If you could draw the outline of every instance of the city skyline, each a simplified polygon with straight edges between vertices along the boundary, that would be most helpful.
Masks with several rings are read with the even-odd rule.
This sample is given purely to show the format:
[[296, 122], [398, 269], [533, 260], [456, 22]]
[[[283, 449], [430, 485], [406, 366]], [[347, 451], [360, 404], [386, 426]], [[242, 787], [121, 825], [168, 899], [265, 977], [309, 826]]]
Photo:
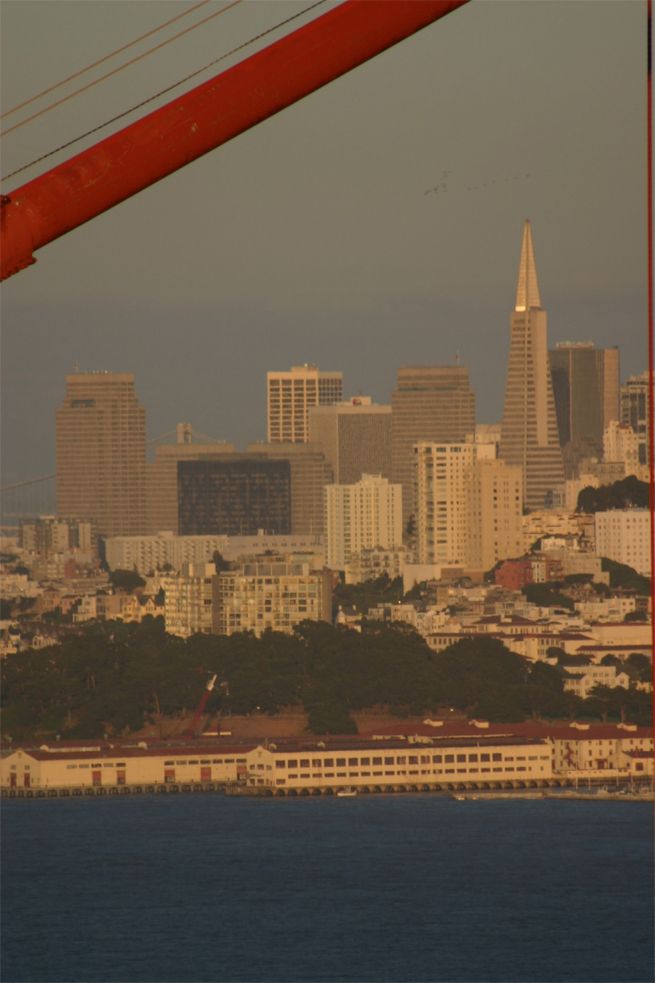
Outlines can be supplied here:
[[[48, 414], [61, 398], [61, 378], [75, 366], [134, 371], [149, 415], [149, 437], [168, 431], [182, 418], [213, 437], [233, 439], [240, 448], [262, 436], [266, 391], [255, 385], [247, 408], [241, 404], [244, 379], [263, 379], [266, 371], [308, 361], [345, 370], [344, 389], [386, 401], [399, 365], [461, 362], [469, 366], [481, 421], [500, 420], [506, 353], [504, 337], [508, 296], [514, 285], [517, 228], [530, 215], [538, 235], [542, 286], [548, 297], [551, 342], [590, 338], [601, 349], [621, 341], [624, 377], [642, 371], [646, 362], [643, 54], [644, 14], [640, 6], [610, 3], [594, 5], [591, 32], [587, 5], [470, 4], [255, 130], [43, 251], [36, 265], [5, 284], [3, 295], [3, 483], [54, 471], [53, 430]], [[65, 74], [82, 52], [89, 60], [182, 8], [182, 4], [62, 4], [38, 4], [41, 32], [32, 31], [34, 5], [4, 4], [4, 96], [9, 106]], [[5, 140], [5, 173], [106, 114], [97, 88], [71, 112], [51, 113]], [[116, 77], [106, 103], [120, 107], [194, 66], [201, 54], [192, 46], [137, 75]], [[297, 5], [244, 4], [244, 34], [253, 33], [264, 13], [273, 22]], [[219, 34], [201, 38], [205, 49], [231, 43], [231, 21], [225, 17]], [[17, 56], [27, 35], [34, 58], [29, 71]], [[530, 139], [515, 123], [527, 119]], [[549, 68], [557, 51], [557, 79]]]

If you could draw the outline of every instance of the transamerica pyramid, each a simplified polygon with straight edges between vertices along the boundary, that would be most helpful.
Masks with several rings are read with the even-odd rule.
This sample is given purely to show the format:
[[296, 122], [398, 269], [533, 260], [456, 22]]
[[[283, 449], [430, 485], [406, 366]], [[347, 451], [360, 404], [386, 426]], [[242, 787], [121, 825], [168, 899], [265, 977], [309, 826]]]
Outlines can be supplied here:
[[525, 508], [532, 510], [557, 504], [564, 481], [564, 475], [549, 364], [547, 336], [547, 316], [541, 305], [530, 222], [526, 220], [524, 224], [515, 307], [510, 319], [510, 348], [499, 456], [509, 464], [520, 466], [523, 472], [523, 503]]

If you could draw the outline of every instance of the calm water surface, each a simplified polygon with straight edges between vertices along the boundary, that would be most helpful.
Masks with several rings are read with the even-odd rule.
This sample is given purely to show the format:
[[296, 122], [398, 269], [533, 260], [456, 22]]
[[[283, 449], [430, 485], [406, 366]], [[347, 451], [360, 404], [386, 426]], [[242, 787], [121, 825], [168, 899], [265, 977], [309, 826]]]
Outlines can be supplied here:
[[315, 981], [484, 981], [617, 983], [653, 980], [652, 808], [649, 804], [569, 801], [460, 802], [429, 796], [254, 800], [208, 796], [155, 796], [113, 799], [10, 801], [3, 804], [3, 983], [161, 981], [165, 983]]

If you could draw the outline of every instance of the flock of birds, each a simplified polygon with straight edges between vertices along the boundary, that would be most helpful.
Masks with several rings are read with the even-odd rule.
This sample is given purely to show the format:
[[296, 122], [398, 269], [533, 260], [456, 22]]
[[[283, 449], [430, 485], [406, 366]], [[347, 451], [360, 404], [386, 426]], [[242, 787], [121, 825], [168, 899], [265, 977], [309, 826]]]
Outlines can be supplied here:
[[[499, 180], [493, 180], [479, 184], [473, 185], [465, 185], [465, 191], [471, 191], [480, 190], [497, 184], [526, 179], [531, 179], [531, 173], [524, 174], [519, 174]], [[431, 195], [435, 195], [446, 192], [448, 188], [447, 180], [450, 176], [452, 172], [444, 169], [441, 173], [441, 181], [436, 185], [424, 191], [424, 196]]]

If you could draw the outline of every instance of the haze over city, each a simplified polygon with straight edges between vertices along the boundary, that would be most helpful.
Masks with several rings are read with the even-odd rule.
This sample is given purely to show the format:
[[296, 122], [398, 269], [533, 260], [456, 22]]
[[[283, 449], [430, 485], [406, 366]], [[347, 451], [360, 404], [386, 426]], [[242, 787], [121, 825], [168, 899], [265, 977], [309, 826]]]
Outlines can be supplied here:
[[[461, 362], [470, 369], [479, 421], [497, 422], [501, 415], [520, 230], [526, 216], [532, 219], [543, 301], [549, 313], [549, 340], [588, 339], [603, 347], [621, 342], [622, 376], [642, 371], [646, 363], [644, 6], [612, 2], [564, 4], [472, 3], [190, 166], [41, 251], [36, 264], [3, 287], [3, 484], [54, 471], [54, 412], [63, 397], [65, 375], [75, 367], [134, 372], [152, 437], [171, 430], [181, 418], [211, 436], [233, 440], [238, 447], [265, 436], [265, 372], [310, 360], [325, 369], [343, 369], [346, 394], [368, 393], [387, 403], [399, 365]], [[3, 4], [3, 98], [5, 109], [184, 8], [182, 3], [9, 3]], [[6, 137], [3, 150], [4, 175], [154, 92], [267, 26], [298, 10], [298, 4], [247, 3], [83, 96]], [[34, 168], [2, 185], [5, 191], [38, 172]], [[32, 60], [21, 58], [29, 39]]]

